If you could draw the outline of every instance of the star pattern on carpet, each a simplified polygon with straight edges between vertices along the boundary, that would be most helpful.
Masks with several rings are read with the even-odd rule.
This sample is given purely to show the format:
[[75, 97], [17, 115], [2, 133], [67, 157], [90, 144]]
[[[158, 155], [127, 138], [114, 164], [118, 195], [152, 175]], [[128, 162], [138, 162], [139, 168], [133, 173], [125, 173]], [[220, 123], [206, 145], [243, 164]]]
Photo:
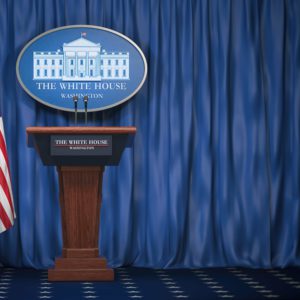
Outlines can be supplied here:
[[162, 300], [187, 299], [196, 300], [203, 299], [207, 300], [214, 299], [233, 299], [254, 300], [265, 299], [281, 299], [285, 300], [300, 299], [300, 273], [298, 268], [263, 270], [239, 268], [211, 268], [188, 270], [168, 269], [158, 270], [139, 268], [115, 268], [115, 281], [109, 282], [49, 282], [47, 271], [42, 271], [27, 269], [0, 268], [0, 300], [18, 300], [22, 299], [39, 300], [63, 300], [99, 300], [103, 299], [108, 300], [138, 299], [147, 300]]

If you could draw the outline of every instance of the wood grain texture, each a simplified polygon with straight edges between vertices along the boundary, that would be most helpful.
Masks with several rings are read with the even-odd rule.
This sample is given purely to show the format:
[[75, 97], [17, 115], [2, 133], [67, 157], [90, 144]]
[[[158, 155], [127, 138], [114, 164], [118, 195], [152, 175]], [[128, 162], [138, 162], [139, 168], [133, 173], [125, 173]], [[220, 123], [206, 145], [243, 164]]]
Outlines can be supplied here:
[[107, 268], [107, 264], [106, 260], [102, 257], [99, 257], [95, 258], [83, 258], [85, 259], [79, 258], [56, 258], [55, 263], [55, 268], [58, 269], [68, 269], [72, 270], [77, 269], [105, 269]]
[[77, 249], [98, 248], [98, 239], [100, 212], [102, 183], [102, 175], [105, 167], [97, 166], [99, 167], [59, 167], [57, 168], [59, 176], [60, 188], [60, 201], [62, 216], [63, 244], [65, 249]]
[[48, 280], [51, 281], [110, 281], [114, 280], [114, 273], [112, 269], [83, 269], [85, 270], [79, 269], [75, 270], [59, 269], [51, 269], [53, 270], [48, 270]]
[[86, 248], [88, 249], [82, 248], [63, 248], [62, 255], [63, 257], [68, 258], [94, 258], [99, 256], [99, 251], [98, 247], [96, 248]]
[[106, 260], [99, 257], [98, 243], [102, 186], [102, 182], [104, 166], [62, 166], [57, 168], [59, 179], [60, 202], [62, 218], [63, 246], [62, 258], [56, 259], [54, 269], [48, 269], [48, 279], [51, 281], [104, 280], [114, 280], [114, 271], [106, 266]]
[[136, 133], [136, 127], [129, 126], [125, 126], [123, 127], [27, 127], [26, 129], [27, 135], [30, 134], [132, 134]]

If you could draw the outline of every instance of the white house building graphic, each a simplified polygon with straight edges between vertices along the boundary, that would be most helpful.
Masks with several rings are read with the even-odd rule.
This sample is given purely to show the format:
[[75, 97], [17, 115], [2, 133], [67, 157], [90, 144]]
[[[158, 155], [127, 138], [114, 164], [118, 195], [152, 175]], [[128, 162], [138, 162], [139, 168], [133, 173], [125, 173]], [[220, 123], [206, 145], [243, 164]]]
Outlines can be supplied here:
[[48, 51], [37, 51], [33, 52], [33, 80], [52, 80], [75, 81], [90, 81], [113, 80], [129, 80], [129, 52], [119, 52], [115, 51], [111, 52], [107, 52], [101, 47], [100, 43], [95, 43], [85, 38], [86, 34], [84, 32], [81, 37], [69, 43], [63, 43], [63, 51], [59, 50], [50, 52]]

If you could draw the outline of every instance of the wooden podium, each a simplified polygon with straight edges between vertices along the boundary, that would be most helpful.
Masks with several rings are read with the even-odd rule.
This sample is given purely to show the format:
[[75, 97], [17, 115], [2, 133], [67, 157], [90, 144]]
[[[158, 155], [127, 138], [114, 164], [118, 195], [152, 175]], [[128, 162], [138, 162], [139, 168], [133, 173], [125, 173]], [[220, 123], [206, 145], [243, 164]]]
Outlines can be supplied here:
[[26, 129], [27, 135], [27, 140], [29, 147], [35, 147], [45, 165], [57, 165], [59, 180], [59, 192], [62, 220], [63, 246], [62, 257], [56, 258], [54, 269], [48, 269], [48, 280], [53, 281], [108, 281], [114, 279], [114, 270], [107, 267], [105, 258], [99, 256], [98, 242], [102, 186], [102, 178], [105, 165], [118, 165], [124, 148], [130, 145], [130, 141], [136, 131], [136, 127], [29, 127]]

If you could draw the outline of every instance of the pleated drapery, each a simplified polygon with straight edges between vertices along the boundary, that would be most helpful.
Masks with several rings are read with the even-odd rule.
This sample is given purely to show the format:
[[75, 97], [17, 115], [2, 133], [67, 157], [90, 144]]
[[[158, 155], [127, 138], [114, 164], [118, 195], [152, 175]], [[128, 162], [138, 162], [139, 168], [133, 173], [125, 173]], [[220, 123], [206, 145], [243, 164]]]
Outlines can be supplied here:
[[180, 0], [14, 0], [1, 0], [0, 8], [0, 95], [8, 149], [17, 217], [14, 227], [0, 236], [0, 261], [6, 265], [45, 268], [53, 265], [54, 257], [61, 253], [62, 242], [56, 168], [43, 166], [37, 153], [26, 145], [26, 126], [73, 126], [73, 114], [51, 109], [31, 99], [21, 88], [16, 79], [15, 65], [18, 54], [27, 42], [38, 34], [59, 26], [78, 24], [88, 24], [107, 27], [125, 34], [139, 45], [145, 54], [149, 68], [148, 77], [141, 91], [130, 101], [116, 108], [101, 112], [89, 114], [89, 125], [136, 126], [138, 130], [132, 148], [125, 151], [118, 167], [107, 167], [104, 176], [101, 219], [100, 248], [103, 255], [107, 257], [111, 266], [130, 265], [158, 268], [165, 267], [197, 267], [220, 266], [275, 267], [300, 264], [299, 232], [300, 228], [300, 133], [300, 2], [295, 0], [258, 1]]

